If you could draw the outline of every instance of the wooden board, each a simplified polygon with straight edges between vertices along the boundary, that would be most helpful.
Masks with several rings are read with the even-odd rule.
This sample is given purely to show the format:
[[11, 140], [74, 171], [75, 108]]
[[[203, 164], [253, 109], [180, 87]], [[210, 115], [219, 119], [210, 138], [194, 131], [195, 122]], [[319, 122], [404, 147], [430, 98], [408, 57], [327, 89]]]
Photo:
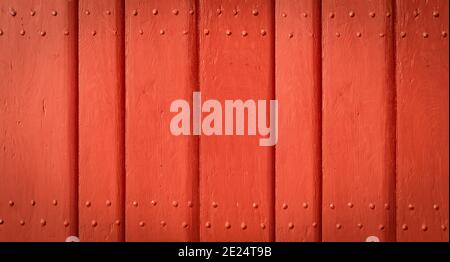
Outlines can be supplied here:
[[415, 1], [397, 0], [397, 24], [396, 28], [397, 66], [396, 78], [397, 88], [397, 241], [449, 241], [448, 226], [449, 168], [449, 95], [448, 56], [449, 52], [448, 39], [448, 1]]
[[[200, 240], [205, 241], [274, 241], [274, 147], [259, 147], [259, 136], [247, 135], [247, 130], [243, 136], [200, 136], [200, 197], [201, 201], [200, 224]], [[200, 51], [200, 87], [202, 94], [202, 100], [215, 99], [220, 101], [224, 108], [224, 99], [246, 101], [247, 99], [260, 100], [269, 100], [274, 98], [274, 31], [273, 2], [268, 0], [236, 1], [215, 1], [201, 0], [199, 17]]]
[[[69, 236], [79, 236], [82, 241], [448, 241], [448, 196], [449, 192], [448, 137], [448, 0], [296, 0], [47, 0], [2, 0], [0, 9], [0, 241], [63, 241]], [[276, 99], [278, 103], [277, 146], [260, 146], [261, 135], [256, 118], [256, 134], [248, 134], [250, 124], [243, 122], [244, 135], [236, 134], [238, 112], [234, 109], [232, 135], [226, 135], [226, 100], [255, 101]], [[198, 120], [205, 120], [211, 113], [194, 110], [193, 91], [200, 91], [200, 107], [208, 100], [218, 100], [222, 110], [222, 135], [201, 134], [193, 134]], [[182, 99], [189, 103], [189, 135], [173, 135], [170, 123], [178, 113], [171, 109], [172, 102]], [[266, 124], [271, 115], [266, 111]]]
[[77, 45], [76, 2], [55, 0], [43, 1], [8, 1], [0, 1], [0, 79], [0, 165], [0, 241], [64, 241], [69, 235], [77, 235], [77, 88], [76, 84], [77, 72]]
[[320, 241], [321, 237], [321, 70], [321, 22], [321, 6], [320, 1], [310, 0], [295, 1], [285, 0], [277, 0], [276, 5], [275, 19], [277, 32], [275, 41], [276, 51], [276, 69], [275, 73], [276, 83], [276, 97], [280, 105], [279, 122], [279, 140], [276, 147], [276, 206], [276, 241]]
[[126, 24], [126, 241], [185, 241], [198, 239], [198, 213], [199, 203], [197, 198], [198, 182], [198, 148], [197, 137], [189, 136], [173, 136], [170, 131], [170, 121], [175, 114], [170, 112], [170, 103], [177, 99], [192, 100], [192, 93], [197, 86], [196, 39], [196, 30], [195, 1], [161, 1], [131, 0], [126, 2], [125, 20]]
[[381, 241], [395, 241], [395, 201], [394, 197], [395, 173], [395, 110], [394, 101], [395, 97], [393, 47], [393, 21], [391, 1], [369, 1], [349, 0], [343, 5], [341, 1], [323, 1], [323, 89], [323, 163], [323, 232], [322, 236], [324, 241], [364, 241], [371, 236], [375, 236]]
[[124, 8], [122, 1], [110, 0], [80, 0], [79, 5], [79, 197], [80, 237], [81, 241], [124, 241], [124, 112], [124, 35], [123, 16]]

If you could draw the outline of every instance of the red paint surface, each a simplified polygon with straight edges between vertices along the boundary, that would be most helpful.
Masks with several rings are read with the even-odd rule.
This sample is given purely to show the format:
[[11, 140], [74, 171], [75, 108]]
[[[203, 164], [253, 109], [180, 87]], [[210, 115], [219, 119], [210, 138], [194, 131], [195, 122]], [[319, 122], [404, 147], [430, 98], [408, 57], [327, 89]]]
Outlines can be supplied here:
[[[192, 136], [175, 136], [170, 133], [170, 121], [174, 114], [169, 111], [171, 102], [177, 99], [191, 100], [192, 94], [196, 87], [197, 72], [196, 63], [196, 16], [188, 13], [195, 8], [194, 1], [158, 1], [135, 0], [126, 2], [126, 131], [126, 241], [190, 241], [198, 239], [197, 226], [199, 203], [197, 199], [198, 151], [197, 138]], [[188, 34], [183, 34], [184, 29]]]
[[[2, 33], [0, 37], [0, 120], [0, 219], [4, 220], [0, 227], [0, 241], [64, 241], [68, 235], [77, 235], [76, 181], [77, 173], [77, 71], [76, 48], [77, 44], [76, 21], [76, 1], [0, 1], [0, 22]], [[30, 16], [30, 10], [34, 10], [36, 15]], [[70, 35], [64, 35], [65, 30]], [[45, 31], [44, 37], [40, 34]]]
[[276, 1], [276, 59], [275, 63], [276, 95], [280, 105], [279, 122], [279, 139], [276, 150], [276, 241], [320, 241], [321, 237], [321, 77], [321, 56], [320, 52], [321, 38], [320, 22], [321, 18], [320, 2], [313, 0], [294, 1], [286, 0]]
[[[259, 136], [201, 136], [200, 141], [200, 197], [201, 203], [200, 222], [200, 240], [205, 241], [273, 241], [274, 223], [273, 219], [274, 183], [274, 151], [272, 147], [259, 147], [258, 142]], [[270, 1], [265, 0], [248, 2], [234, 1], [200, 1], [200, 87], [204, 101], [215, 98], [223, 103], [225, 99], [257, 100], [262, 99], [268, 100], [274, 98], [274, 48], [273, 7]], [[238, 10], [237, 19], [232, 9]], [[257, 10], [258, 15], [252, 15], [253, 10]], [[226, 30], [231, 30], [231, 35], [226, 35]], [[261, 30], [265, 30], [268, 34], [262, 35]], [[244, 25], [241, 20], [247, 21]]]
[[[67, 236], [75, 235], [86, 241], [362, 241], [371, 235], [383, 241], [448, 241], [448, 0], [325, 1], [213, 0], [81, 0], [17, 1], [0, 1], [0, 241], [64, 241]], [[202, 91], [202, 100], [217, 99], [224, 105], [224, 99], [279, 99], [279, 139], [276, 147], [259, 147], [259, 136], [173, 136], [170, 132], [170, 102], [182, 98], [192, 103], [193, 90]]]
[[[381, 1], [365, 2], [355, 0], [347, 1], [345, 6], [336, 1], [323, 1], [323, 94], [322, 148], [323, 152], [323, 241], [365, 241], [368, 236], [376, 236], [382, 241], [395, 241], [395, 96], [393, 48], [392, 9], [391, 1]], [[371, 16], [372, 11], [376, 16]]]
[[124, 74], [123, 70], [124, 56], [123, 5], [114, 0], [84, 0], [79, 2], [79, 138], [79, 197], [80, 237], [81, 241], [115, 241], [124, 240], [124, 218], [123, 214], [124, 194], [124, 112], [123, 108], [124, 94]]
[[449, 117], [448, 38], [445, 34], [448, 30], [448, 1], [438, 1], [415, 1], [414, 6], [405, 1], [397, 1], [398, 21], [396, 28], [397, 64], [396, 84], [397, 90], [397, 241], [449, 241], [449, 236], [448, 232], [449, 160]]

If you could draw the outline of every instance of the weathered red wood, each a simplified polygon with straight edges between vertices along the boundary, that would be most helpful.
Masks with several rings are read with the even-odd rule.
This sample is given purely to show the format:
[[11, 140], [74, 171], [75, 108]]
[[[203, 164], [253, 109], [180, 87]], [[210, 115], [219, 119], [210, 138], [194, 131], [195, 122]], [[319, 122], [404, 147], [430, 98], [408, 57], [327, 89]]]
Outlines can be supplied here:
[[115, 241], [124, 240], [124, 165], [124, 54], [123, 5], [122, 1], [110, 0], [80, 0], [79, 5], [79, 199], [80, 237], [81, 241]]
[[344, 2], [332, 0], [323, 2], [323, 150], [323, 241], [364, 241], [370, 236], [375, 236], [382, 241], [395, 241], [395, 201], [394, 197], [395, 175], [395, 132], [393, 36], [392, 27], [393, 20], [391, 1], [369, 1], [350, 0]]
[[415, 1], [397, 0], [397, 24], [396, 28], [397, 66], [397, 204], [397, 241], [449, 241], [448, 229], [449, 160], [449, 77], [448, 56], [449, 52], [448, 31], [448, 1]]
[[[70, 235], [79, 235], [82, 241], [321, 241], [364, 241], [371, 235], [382, 241], [448, 241], [448, 114], [448, 0], [317, 1], [313, 0], [168, 0], [51, 0], [45, 1], [3, 0], [0, 6], [0, 241], [63, 241]], [[260, 136], [175, 136], [170, 133], [171, 102], [182, 98], [192, 103], [192, 91], [201, 89], [203, 101], [217, 99], [224, 105], [224, 100], [279, 99], [278, 142], [276, 148], [259, 146]]]
[[77, 68], [76, 51], [77, 35], [76, 2], [55, 0], [43, 1], [9, 1], [0, 1], [0, 148], [0, 241], [64, 241], [68, 236], [77, 234], [76, 174], [77, 168], [77, 93], [76, 78]]
[[[274, 241], [274, 147], [259, 147], [259, 136], [209, 136], [203, 135], [200, 139], [200, 187], [201, 209], [200, 240], [205, 241]], [[200, 49], [200, 86], [203, 101], [210, 99], [217, 99], [224, 105], [224, 99], [238, 100], [257, 99], [269, 100], [274, 98], [274, 4], [268, 0], [238, 1], [215, 1], [201, 0], [199, 17]]]
[[173, 136], [170, 131], [170, 121], [174, 114], [169, 111], [171, 102], [177, 99], [192, 100], [192, 94], [197, 84], [197, 69], [195, 1], [180, 1], [176, 0], [164, 1], [131, 0], [126, 2], [125, 18], [126, 22], [126, 227], [126, 241], [190, 241], [198, 239], [198, 213], [199, 203], [197, 199], [198, 181], [198, 138], [191, 136]]
[[321, 15], [320, 2], [315, 0], [292, 1], [288, 0], [277, 0], [275, 9], [276, 29], [277, 33], [275, 42], [276, 50], [276, 97], [280, 105], [279, 122], [279, 140], [276, 147], [276, 206], [276, 241], [320, 241], [321, 237], [321, 112], [321, 33]]

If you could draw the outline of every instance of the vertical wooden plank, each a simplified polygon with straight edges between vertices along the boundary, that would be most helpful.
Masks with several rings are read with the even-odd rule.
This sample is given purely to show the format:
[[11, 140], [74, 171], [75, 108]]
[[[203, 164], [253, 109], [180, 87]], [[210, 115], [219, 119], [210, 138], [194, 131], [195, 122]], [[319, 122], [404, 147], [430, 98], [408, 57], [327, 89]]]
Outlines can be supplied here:
[[396, 29], [397, 49], [397, 160], [397, 241], [449, 241], [448, 233], [449, 159], [448, 137], [449, 129], [449, 79], [448, 72], [449, 68], [448, 23], [448, 1], [435, 0], [431, 1], [409, 1], [397, 0], [397, 25]]
[[117, 241], [124, 240], [124, 219], [123, 214], [124, 188], [124, 97], [123, 56], [124, 58], [123, 2], [115, 0], [80, 0], [79, 5], [79, 167], [79, 199], [80, 237], [81, 241]]
[[332, 0], [323, 2], [323, 214], [323, 241], [364, 241], [370, 236], [375, 236], [381, 241], [393, 241], [395, 237], [395, 203], [394, 197], [395, 175], [395, 131], [393, 46], [391, 1], [369, 1], [349, 0], [344, 5], [339, 1]]
[[8, 1], [0, 1], [0, 100], [0, 241], [64, 241], [68, 236], [77, 234], [76, 196], [77, 146], [77, 75], [77, 59], [76, 1], [65, 0], [33, 1]]
[[[202, 135], [200, 139], [200, 183], [201, 213], [200, 240], [205, 241], [273, 241], [274, 225], [273, 217], [274, 207], [274, 148], [259, 146], [259, 136], [247, 135], [247, 130], [245, 135], [220, 136], [216, 135], [210, 136]], [[215, 1], [201, 0], [199, 17], [200, 45], [200, 86], [203, 101], [214, 99], [219, 101], [224, 109], [224, 99], [247, 101], [247, 99], [260, 100], [269, 100], [274, 98], [274, 7], [272, 1], [267, 0], [237, 1]]]
[[321, 27], [321, 16], [320, 1], [310, 0], [295, 1], [285, 0], [276, 0], [276, 40], [275, 44], [276, 60], [275, 64], [276, 70], [276, 97], [282, 109], [279, 114], [279, 140], [276, 147], [276, 241], [320, 241], [321, 237], [321, 105]]
[[126, 2], [126, 175], [126, 241], [189, 241], [198, 239], [198, 212], [199, 204], [197, 200], [198, 154], [197, 138], [192, 136], [173, 136], [170, 131], [170, 121], [174, 114], [169, 111], [171, 102], [178, 99], [192, 100], [192, 94], [195, 89], [197, 76], [196, 27], [195, 4], [193, 0], [188, 1], [174, 0], [164, 1], [131, 0]]

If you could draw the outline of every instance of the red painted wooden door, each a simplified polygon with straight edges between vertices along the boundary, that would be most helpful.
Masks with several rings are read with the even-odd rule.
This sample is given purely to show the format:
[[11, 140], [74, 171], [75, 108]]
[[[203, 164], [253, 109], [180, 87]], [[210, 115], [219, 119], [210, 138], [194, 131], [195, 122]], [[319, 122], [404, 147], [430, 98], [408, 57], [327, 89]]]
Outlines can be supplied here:
[[[0, 0], [0, 241], [63, 241], [71, 235], [85, 241], [448, 241], [449, 148], [448, 133], [449, 102], [448, 97], [448, 0], [391, 0], [371, 1], [349, 0], [252, 0], [248, 1], [228, 0]], [[258, 121], [268, 121], [276, 115], [277, 143], [273, 146], [259, 146], [259, 133], [249, 135], [251, 112], [260, 112], [258, 99], [267, 105], [274, 99], [278, 105], [277, 115], [267, 111]], [[189, 106], [189, 135], [171, 134], [171, 122], [177, 114], [171, 107], [175, 100], [184, 100]], [[221, 135], [204, 132], [202, 122], [213, 113], [222, 114], [223, 123], [232, 118], [232, 128]], [[226, 115], [227, 100], [242, 102], [245, 108]], [[241, 136], [233, 133], [242, 124], [245, 133]]]

